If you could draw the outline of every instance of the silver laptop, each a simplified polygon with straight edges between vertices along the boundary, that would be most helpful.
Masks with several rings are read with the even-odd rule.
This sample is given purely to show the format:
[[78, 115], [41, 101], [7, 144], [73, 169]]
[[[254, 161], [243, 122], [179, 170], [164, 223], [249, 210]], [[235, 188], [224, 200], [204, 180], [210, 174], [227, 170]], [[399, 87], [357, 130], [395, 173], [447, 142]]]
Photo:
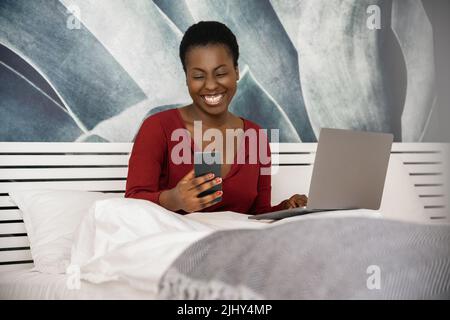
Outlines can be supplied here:
[[295, 208], [251, 216], [248, 218], [259, 220], [266, 219], [277, 220], [289, 217], [317, 212], [356, 209], [372, 209], [376, 210], [380, 208], [393, 138], [393, 134], [356, 131], [339, 129], [321, 128], [310, 185], [307, 207]]

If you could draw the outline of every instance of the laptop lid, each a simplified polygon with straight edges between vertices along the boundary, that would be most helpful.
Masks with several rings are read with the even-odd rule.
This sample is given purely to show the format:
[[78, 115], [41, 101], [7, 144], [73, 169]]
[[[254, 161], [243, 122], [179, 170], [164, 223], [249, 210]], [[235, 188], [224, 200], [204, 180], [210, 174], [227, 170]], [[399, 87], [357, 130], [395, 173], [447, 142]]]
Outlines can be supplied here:
[[358, 208], [379, 210], [381, 203], [393, 138], [393, 134], [356, 131], [339, 129], [321, 128], [309, 191], [308, 209], [341, 209]]

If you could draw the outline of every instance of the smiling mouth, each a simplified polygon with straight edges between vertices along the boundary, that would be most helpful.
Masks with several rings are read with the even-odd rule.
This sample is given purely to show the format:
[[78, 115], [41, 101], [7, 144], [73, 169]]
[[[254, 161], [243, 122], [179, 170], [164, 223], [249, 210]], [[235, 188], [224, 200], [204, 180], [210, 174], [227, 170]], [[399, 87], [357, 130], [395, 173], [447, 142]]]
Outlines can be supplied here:
[[205, 103], [209, 105], [217, 105], [221, 103], [223, 101], [225, 94], [217, 94], [215, 95], [201, 95], [202, 98]]

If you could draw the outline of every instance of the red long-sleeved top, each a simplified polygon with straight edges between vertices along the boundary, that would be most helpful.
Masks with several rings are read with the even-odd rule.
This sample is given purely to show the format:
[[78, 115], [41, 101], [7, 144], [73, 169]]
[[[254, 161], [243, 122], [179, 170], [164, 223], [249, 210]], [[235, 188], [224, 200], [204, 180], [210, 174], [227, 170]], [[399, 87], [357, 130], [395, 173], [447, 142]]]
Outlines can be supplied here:
[[[129, 162], [125, 197], [129, 198], [146, 199], [159, 205], [159, 195], [165, 190], [174, 188], [177, 184], [193, 167], [194, 142], [191, 138], [190, 163], [174, 164], [170, 156], [173, 148], [180, 141], [171, 141], [172, 132], [176, 129], [186, 129], [184, 122], [178, 109], [172, 109], [149, 116], [142, 124], [136, 136]], [[281, 210], [281, 203], [276, 206], [271, 207], [271, 176], [259, 174], [262, 167], [270, 167], [270, 163], [264, 164], [259, 161], [259, 148], [257, 148], [258, 160], [256, 164], [249, 164], [249, 143], [244, 142], [246, 162], [242, 164], [236, 161], [232, 164], [229, 173], [222, 180], [222, 201], [202, 210], [206, 212], [219, 211], [231, 211], [249, 214], [258, 214], [272, 211]], [[244, 119], [244, 131], [252, 128], [258, 132], [259, 126], [248, 120]], [[267, 143], [268, 157], [270, 154], [270, 148], [266, 137], [262, 143]], [[179, 213], [186, 214], [181, 209]], [[260, 137], [258, 133], [258, 146]], [[242, 147], [239, 152], [243, 152]]]

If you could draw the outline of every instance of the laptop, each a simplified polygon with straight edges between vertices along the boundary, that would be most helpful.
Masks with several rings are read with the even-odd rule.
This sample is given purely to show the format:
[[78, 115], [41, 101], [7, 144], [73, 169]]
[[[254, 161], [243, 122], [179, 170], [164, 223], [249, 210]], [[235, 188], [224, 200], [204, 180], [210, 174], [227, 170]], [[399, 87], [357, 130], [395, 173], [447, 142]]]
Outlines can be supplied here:
[[[316, 212], [357, 209], [371, 209], [376, 210], [380, 208], [393, 138], [392, 134], [326, 128], [321, 128], [310, 184], [307, 207], [294, 208], [251, 216], [248, 219], [263, 220], [277, 220], [289, 217], [307, 214]], [[294, 177], [298, 180], [303, 177]]]

